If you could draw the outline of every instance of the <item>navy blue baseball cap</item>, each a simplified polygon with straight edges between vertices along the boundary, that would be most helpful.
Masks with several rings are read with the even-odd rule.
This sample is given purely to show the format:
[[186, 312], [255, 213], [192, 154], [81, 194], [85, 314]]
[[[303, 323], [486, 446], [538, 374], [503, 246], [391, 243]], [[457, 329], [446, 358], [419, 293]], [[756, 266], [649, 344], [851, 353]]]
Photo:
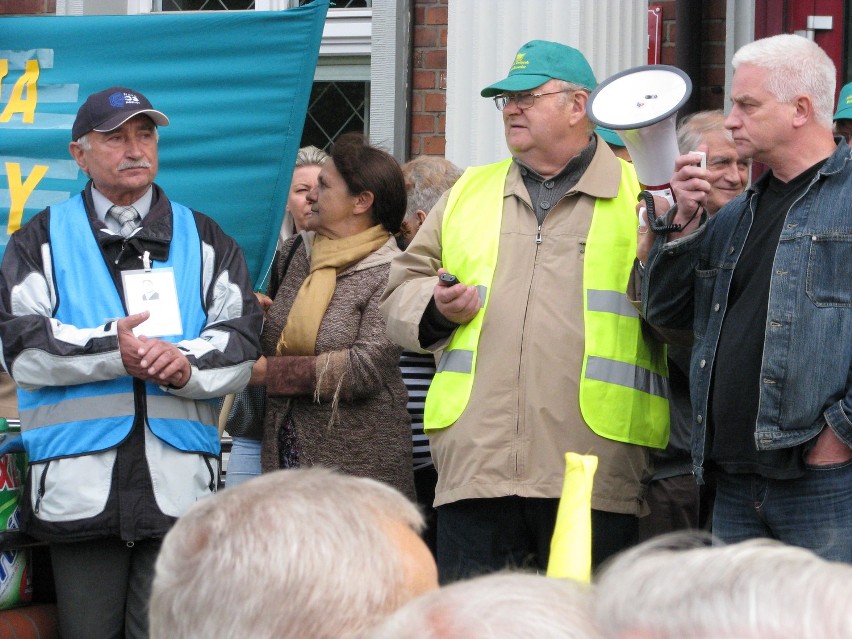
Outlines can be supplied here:
[[90, 95], [79, 109], [72, 128], [72, 140], [76, 141], [81, 137], [91, 131], [104, 132], [111, 131], [119, 127], [131, 118], [139, 114], [147, 114], [158, 126], [167, 126], [170, 122], [166, 115], [159, 111], [154, 109], [149, 100], [140, 92], [124, 87], [115, 86]]

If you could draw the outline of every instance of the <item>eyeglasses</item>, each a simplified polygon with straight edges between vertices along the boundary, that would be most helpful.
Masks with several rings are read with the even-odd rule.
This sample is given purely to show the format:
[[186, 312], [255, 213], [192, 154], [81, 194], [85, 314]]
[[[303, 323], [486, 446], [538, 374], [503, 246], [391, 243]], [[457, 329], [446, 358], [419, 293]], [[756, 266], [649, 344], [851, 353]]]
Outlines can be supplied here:
[[496, 107], [499, 111], [503, 111], [509, 103], [514, 102], [519, 109], [528, 109], [533, 107], [536, 99], [544, 96], [553, 95], [560, 93], [573, 93], [573, 90], [566, 90], [562, 90], [543, 93], [536, 93], [516, 94], [510, 95], [502, 94], [494, 96], [493, 99]]

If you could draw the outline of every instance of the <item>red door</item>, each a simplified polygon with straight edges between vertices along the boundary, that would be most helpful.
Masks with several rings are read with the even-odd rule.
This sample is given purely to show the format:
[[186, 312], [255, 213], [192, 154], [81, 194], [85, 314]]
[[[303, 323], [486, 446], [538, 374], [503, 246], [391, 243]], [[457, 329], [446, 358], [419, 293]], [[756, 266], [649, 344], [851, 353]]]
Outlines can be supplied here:
[[852, 70], [848, 65], [849, 30], [850, 26], [844, 0], [755, 0], [755, 39], [783, 33], [797, 33], [810, 37], [825, 50], [834, 62], [837, 69], [837, 85], [836, 100], [840, 87], [852, 80]]

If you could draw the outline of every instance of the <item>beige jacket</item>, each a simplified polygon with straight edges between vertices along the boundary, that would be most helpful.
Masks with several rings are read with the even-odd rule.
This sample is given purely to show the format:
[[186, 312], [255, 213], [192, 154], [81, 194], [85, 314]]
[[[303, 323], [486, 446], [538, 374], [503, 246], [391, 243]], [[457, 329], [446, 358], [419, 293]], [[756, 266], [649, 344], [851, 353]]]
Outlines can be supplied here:
[[[542, 244], [535, 244], [537, 222], [517, 164], [512, 164], [506, 180], [502, 228], [491, 296], [480, 339], [475, 378], [468, 405], [454, 426], [430, 433], [430, 443], [438, 477], [435, 506], [464, 499], [509, 496], [557, 498], [562, 494], [565, 452], [571, 451], [600, 457], [594, 484], [592, 507], [599, 510], [636, 515], [645, 514], [644, 491], [650, 474], [648, 449], [598, 437], [583, 421], [579, 407], [579, 386], [584, 349], [582, 284], [584, 251], [596, 199], [616, 197], [622, 168], [610, 150], [600, 140], [591, 164], [575, 188], [552, 206], [541, 228]], [[419, 321], [433, 293], [442, 253], [441, 228], [447, 193], [429, 215], [405, 253], [395, 257], [381, 307], [390, 338], [405, 347], [438, 350], [447, 343], [418, 344]], [[623, 214], [636, 216], [632, 208]]]

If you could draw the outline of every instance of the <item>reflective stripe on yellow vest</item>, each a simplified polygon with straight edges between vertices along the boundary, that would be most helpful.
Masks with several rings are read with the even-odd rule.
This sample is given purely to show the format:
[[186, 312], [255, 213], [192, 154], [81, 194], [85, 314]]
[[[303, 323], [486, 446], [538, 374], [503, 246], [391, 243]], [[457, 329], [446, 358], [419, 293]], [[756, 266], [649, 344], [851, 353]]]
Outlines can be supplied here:
[[[664, 447], [668, 436], [668, 409], [664, 347], [646, 345], [642, 337], [640, 319], [624, 294], [636, 247], [634, 206], [639, 188], [632, 165], [622, 162], [622, 177], [618, 196], [612, 200], [597, 199], [584, 259], [584, 316], [586, 343], [580, 392], [580, 405], [584, 420], [598, 435], [637, 444]], [[463, 282], [479, 285], [483, 307], [471, 322], [456, 329], [445, 351], [427, 395], [423, 424], [427, 431], [448, 427], [458, 419], [468, 403], [475, 374], [477, 348], [497, 260], [506, 176], [511, 163], [511, 159], [500, 163], [468, 169], [451, 191], [442, 225], [442, 264]]]
[[585, 349], [580, 387], [580, 409], [584, 420], [595, 433], [609, 439], [664, 449], [668, 441], [669, 417], [666, 347], [656, 341], [644, 339], [640, 316], [625, 294], [636, 252], [636, 219], [635, 208], [639, 187], [632, 165], [622, 161], [622, 175], [618, 198], [597, 200], [586, 246], [583, 277]]
[[[500, 163], [467, 169], [451, 190], [442, 223], [442, 266], [464, 283], [478, 286], [482, 306], [480, 310], [469, 323], [456, 328], [442, 356], [427, 394], [424, 409], [424, 431], [446, 428], [454, 423], [466, 407], [472, 387], [476, 365], [476, 353], [483, 320], [487, 309], [494, 272], [496, 268], [501, 226], [505, 178], [512, 162], [511, 158]], [[475, 242], [470, 241], [470, 237], [477, 237]]]

